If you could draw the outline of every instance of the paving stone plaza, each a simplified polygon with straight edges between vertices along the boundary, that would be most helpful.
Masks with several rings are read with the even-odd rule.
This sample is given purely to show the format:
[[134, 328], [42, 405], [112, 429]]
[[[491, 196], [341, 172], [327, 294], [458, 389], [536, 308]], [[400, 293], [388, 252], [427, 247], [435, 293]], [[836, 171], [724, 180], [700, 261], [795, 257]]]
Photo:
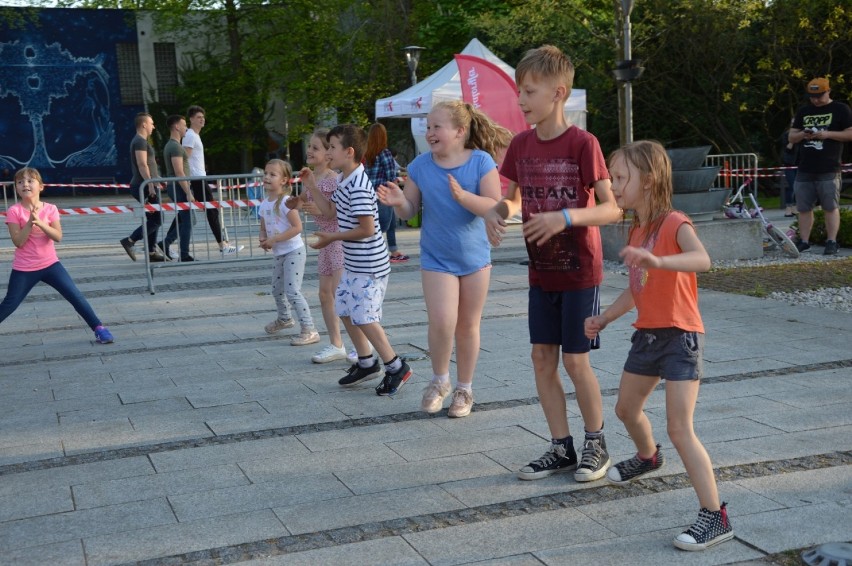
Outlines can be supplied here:
[[[667, 460], [664, 467], [629, 487], [610, 486], [604, 480], [578, 485], [569, 473], [535, 481], [519, 481], [514, 472], [546, 449], [550, 437], [535, 393], [525, 312], [528, 286], [520, 226], [512, 226], [502, 248], [494, 250], [491, 288], [482, 325], [482, 351], [474, 384], [475, 410], [463, 420], [419, 412], [420, 395], [431, 374], [427, 354], [427, 326], [418, 264], [418, 229], [399, 230], [400, 248], [413, 260], [394, 265], [384, 306], [384, 325], [397, 352], [407, 357], [416, 375], [394, 398], [375, 396], [375, 381], [347, 391], [337, 385], [347, 363], [311, 364], [317, 346], [290, 347], [296, 328], [268, 337], [262, 327], [276, 316], [270, 288], [271, 259], [198, 264], [156, 271], [156, 295], [148, 293], [144, 265], [131, 262], [117, 242], [138, 224], [131, 215], [62, 217], [65, 239], [58, 248], [60, 259], [116, 338], [113, 345], [99, 345], [70, 306], [43, 284], [0, 328], [0, 563], [13, 565], [198, 564], [457, 565], [681, 564], [706, 565], [754, 562], [772, 554], [834, 541], [852, 541], [852, 315], [836, 311], [791, 306], [777, 301], [701, 290], [701, 308], [707, 330], [704, 379], [695, 416], [696, 430], [711, 455], [735, 531], [735, 539], [699, 554], [675, 550], [670, 540], [695, 520], [698, 504], [679, 458], [665, 434], [664, 391], [654, 392], [647, 410]], [[627, 315], [609, 327], [591, 358], [602, 387], [607, 440], [613, 462], [633, 455], [633, 445], [613, 411], [634, 317]], [[320, 327], [315, 251], [310, 251], [304, 290]], [[626, 277], [608, 272], [602, 287], [602, 304], [609, 305], [626, 286]], [[4, 228], [0, 243], [0, 285], [6, 290], [13, 248]], [[569, 421], [575, 436], [583, 430], [573, 393], [569, 393]]]

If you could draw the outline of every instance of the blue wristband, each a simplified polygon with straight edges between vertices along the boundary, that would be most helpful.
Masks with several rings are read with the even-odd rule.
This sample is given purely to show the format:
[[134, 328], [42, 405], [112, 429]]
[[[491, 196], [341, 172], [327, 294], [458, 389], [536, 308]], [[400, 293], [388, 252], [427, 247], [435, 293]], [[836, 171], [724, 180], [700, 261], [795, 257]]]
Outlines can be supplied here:
[[567, 208], [566, 209], [562, 209], [562, 212], [566, 222], [566, 228], [570, 227], [572, 226], [572, 222]]

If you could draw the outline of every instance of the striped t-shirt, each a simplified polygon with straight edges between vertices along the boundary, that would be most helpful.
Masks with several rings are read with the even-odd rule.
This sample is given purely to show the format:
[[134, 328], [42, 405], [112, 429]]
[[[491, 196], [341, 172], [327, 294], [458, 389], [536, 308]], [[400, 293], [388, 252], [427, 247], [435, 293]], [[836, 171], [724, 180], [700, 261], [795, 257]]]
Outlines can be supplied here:
[[389, 253], [380, 228], [376, 193], [365, 171], [363, 165], [359, 165], [345, 180], [341, 174], [338, 179], [339, 188], [331, 197], [336, 206], [337, 221], [340, 233], [359, 227], [359, 216], [369, 216], [373, 218], [374, 234], [362, 240], [343, 240], [344, 266], [348, 272], [366, 274], [376, 277], [382, 277], [390, 274]]

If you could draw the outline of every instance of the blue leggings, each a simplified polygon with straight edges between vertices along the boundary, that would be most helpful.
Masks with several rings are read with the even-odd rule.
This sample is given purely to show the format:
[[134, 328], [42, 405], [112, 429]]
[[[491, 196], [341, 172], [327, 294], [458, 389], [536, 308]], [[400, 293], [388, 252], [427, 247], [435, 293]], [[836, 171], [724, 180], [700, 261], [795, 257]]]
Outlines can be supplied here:
[[68, 273], [59, 261], [58, 261], [48, 267], [37, 271], [20, 271], [12, 269], [9, 280], [7, 293], [0, 306], [0, 323], [3, 321], [17, 309], [35, 285], [40, 282], [44, 282], [55, 289], [66, 299], [93, 330], [102, 323], [88, 302], [76, 286]]

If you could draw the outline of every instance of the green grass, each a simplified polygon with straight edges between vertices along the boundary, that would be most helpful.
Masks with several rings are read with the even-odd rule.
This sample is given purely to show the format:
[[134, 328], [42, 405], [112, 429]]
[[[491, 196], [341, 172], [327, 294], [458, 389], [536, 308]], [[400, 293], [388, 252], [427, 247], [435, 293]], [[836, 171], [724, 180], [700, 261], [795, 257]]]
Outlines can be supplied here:
[[698, 287], [719, 291], [761, 297], [765, 297], [775, 291], [784, 292], [803, 291], [821, 288], [835, 288], [852, 286], [852, 257], [824, 262], [808, 263], [798, 263], [752, 267], [716, 269], [706, 273], [698, 273]]

